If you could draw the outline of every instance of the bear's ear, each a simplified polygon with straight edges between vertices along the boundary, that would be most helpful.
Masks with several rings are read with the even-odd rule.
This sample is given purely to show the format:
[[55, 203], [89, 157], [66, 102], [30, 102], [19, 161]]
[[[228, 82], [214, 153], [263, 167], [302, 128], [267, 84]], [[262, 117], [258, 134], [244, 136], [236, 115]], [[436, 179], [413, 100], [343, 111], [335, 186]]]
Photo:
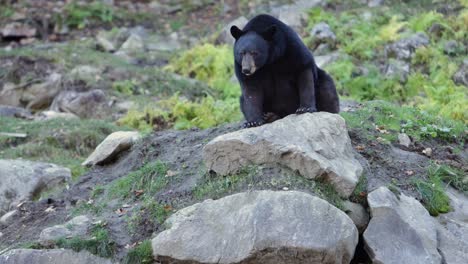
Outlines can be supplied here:
[[265, 40], [269, 41], [273, 40], [274, 34], [276, 33], [277, 29], [276, 25], [273, 25], [271, 26], [263, 32], [262, 31], [261, 35]]
[[240, 38], [244, 33], [242, 30], [237, 27], [238, 26], [233, 25], [230, 29], [231, 34], [236, 40]]

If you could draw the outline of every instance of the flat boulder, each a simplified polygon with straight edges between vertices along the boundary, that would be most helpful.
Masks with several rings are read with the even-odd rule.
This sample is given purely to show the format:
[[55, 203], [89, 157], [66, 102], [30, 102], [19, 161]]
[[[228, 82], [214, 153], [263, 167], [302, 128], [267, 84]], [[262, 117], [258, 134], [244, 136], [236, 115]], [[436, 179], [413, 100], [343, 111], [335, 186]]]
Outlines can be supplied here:
[[165, 223], [168, 229], [158, 234], [152, 241], [153, 253], [156, 259], [164, 263], [287, 263], [291, 264], [300, 263], [349, 263], [354, 255], [355, 248], [358, 242], [358, 232], [352, 221], [345, 213], [323, 200], [306, 193], [295, 191], [253, 191], [228, 196], [218, 200], [208, 200], [185, 208], [172, 215]]
[[22, 201], [30, 200], [39, 195], [43, 191], [51, 189], [71, 180], [71, 173], [70, 169], [49, 163], [37, 162], [17, 159], [19, 160], [0, 160], [0, 216], [8, 211]]
[[437, 263], [441, 263], [441, 257], [438, 251], [437, 230], [438, 225], [423, 206], [415, 199], [402, 194], [397, 195], [392, 192], [386, 187], [381, 187], [369, 193], [367, 198], [371, 213], [371, 219], [367, 228], [363, 235], [365, 244], [365, 249], [374, 263], [422, 263], [426, 264]]
[[112, 264], [111, 260], [98, 257], [93, 255], [86, 251], [76, 252], [72, 250], [58, 249], [45, 250], [25, 249], [16, 249], [8, 251], [4, 254], [0, 255], [0, 264], [32, 264], [30, 263], [38, 264], [84, 264], [82, 263], [91, 264]]
[[324, 112], [312, 113], [314, 114], [291, 115], [275, 122], [258, 127], [245, 129], [219, 136], [207, 144], [203, 150], [203, 159], [208, 169], [222, 175], [234, 173], [249, 165], [275, 165], [284, 166], [298, 172], [303, 176], [310, 179], [322, 179], [331, 183], [342, 197], [349, 197], [354, 189], [362, 172], [362, 167], [354, 155], [350, 140], [344, 119], [338, 115]]
[[101, 165], [111, 160], [118, 154], [123, 151], [128, 149], [140, 138], [140, 134], [138, 132], [130, 131], [119, 131], [111, 134], [105, 138], [103, 142], [101, 142], [91, 154], [82, 164], [84, 166], [88, 166]]

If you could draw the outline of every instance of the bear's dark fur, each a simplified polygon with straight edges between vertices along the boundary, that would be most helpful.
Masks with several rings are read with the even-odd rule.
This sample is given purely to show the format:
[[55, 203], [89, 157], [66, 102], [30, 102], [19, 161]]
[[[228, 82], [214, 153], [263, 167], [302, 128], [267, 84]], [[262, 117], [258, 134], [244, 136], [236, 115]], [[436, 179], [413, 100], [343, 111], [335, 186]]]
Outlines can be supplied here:
[[274, 17], [267, 15], [258, 15], [249, 21], [245, 27], [241, 30], [235, 26], [231, 26], [231, 34], [236, 40], [234, 48], [235, 66], [235, 72], [241, 86], [242, 92], [240, 100], [241, 109], [246, 120], [244, 127], [254, 127], [286, 116], [295, 113], [299, 114], [307, 112], [325, 111], [333, 113], [339, 113], [339, 100], [333, 80], [326, 72], [318, 68], [311, 53], [296, 33], [288, 26]]

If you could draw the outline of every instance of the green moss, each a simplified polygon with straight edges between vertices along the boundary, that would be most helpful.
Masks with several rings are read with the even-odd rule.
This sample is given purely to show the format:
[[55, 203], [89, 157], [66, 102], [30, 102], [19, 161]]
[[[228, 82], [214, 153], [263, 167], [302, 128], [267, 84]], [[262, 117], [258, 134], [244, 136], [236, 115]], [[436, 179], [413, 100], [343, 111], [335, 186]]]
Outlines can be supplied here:
[[436, 216], [442, 213], [446, 213], [451, 210], [449, 197], [445, 193], [443, 183], [438, 174], [430, 174], [426, 179], [419, 179], [413, 178], [412, 183], [421, 196], [422, 202], [423, 204], [432, 216]]
[[67, 238], [62, 238], [56, 241], [55, 245], [59, 248], [71, 249], [77, 252], [84, 250], [88, 251], [93, 254], [101, 257], [108, 258], [112, 257], [116, 249], [115, 247], [115, 243], [111, 240], [107, 230], [101, 225], [98, 225], [93, 228], [92, 233], [92, 237], [89, 239], [84, 239], [79, 237]]
[[112, 198], [119, 198], [124, 199], [132, 197], [137, 193], [151, 195], [149, 194], [154, 194], [161, 189], [168, 183], [168, 179], [165, 177], [167, 170], [167, 166], [160, 161], [155, 161], [145, 165], [139, 169], [130, 173], [126, 176], [120, 178], [113, 182], [110, 187], [108, 191], [108, 195]]
[[363, 205], [367, 204], [367, 175], [363, 174], [359, 179], [359, 180], [352, 194], [349, 199], [349, 200], [353, 202], [362, 204]]
[[153, 263], [153, 253], [151, 244], [151, 240], [145, 240], [142, 242], [134, 248], [129, 251], [125, 257], [122, 262], [124, 264], [134, 264], [139, 263], [143, 264], [148, 263]]

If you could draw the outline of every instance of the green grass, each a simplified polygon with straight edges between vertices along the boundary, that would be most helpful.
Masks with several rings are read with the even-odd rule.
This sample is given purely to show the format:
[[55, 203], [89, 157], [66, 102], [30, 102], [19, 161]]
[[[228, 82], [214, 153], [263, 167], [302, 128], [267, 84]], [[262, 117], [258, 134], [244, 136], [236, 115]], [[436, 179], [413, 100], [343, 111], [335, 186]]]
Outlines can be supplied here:
[[350, 201], [364, 205], [368, 204], [367, 203], [367, 176], [368, 175], [364, 174], [359, 178], [359, 180], [352, 194], [349, 199]]
[[134, 197], [135, 193], [139, 192], [146, 195], [153, 195], [164, 187], [168, 182], [168, 180], [165, 176], [168, 169], [165, 164], [158, 160], [158, 161], [151, 162], [145, 165], [139, 169], [128, 174], [128, 175], [118, 179], [113, 182], [109, 187], [108, 194], [110, 198], [118, 198], [125, 199], [129, 198]]
[[468, 195], [468, 175], [463, 171], [459, 169], [453, 168], [447, 165], [442, 165], [432, 164], [428, 169], [428, 174], [433, 178], [439, 179], [450, 185], [455, 188], [462, 192], [466, 195]]
[[83, 29], [91, 23], [96, 22], [104, 23], [108, 23], [112, 22], [114, 15], [114, 10], [112, 6], [104, 3], [100, 1], [94, 1], [90, 3], [84, 4], [78, 3], [78, 1], [72, 1], [64, 6], [64, 11], [61, 15], [56, 17], [57, 22], [61, 22], [73, 28]]
[[151, 240], [145, 240], [142, 242], [134, 248], [129, 251], [125, 257], [122, 262], [124, 264], [136, 264], [138, 263], [142, 264], [149, 263], [153, 263], [153, 256], [152, 251]]
[[138, 209], [134, 211], [132, 215], [128, 217], [127, 222], [127, 227], [130, 233], [134, 233], [138, 232], [138, 227], [142, 225], [148, 226], [149, 225], [155, 226], [159, 226], [163, 224], [166, 219], [175, 211], [170, 205], [165, 205], [161, 204], [154, 200], [153, 196], [147, 195], [143, 195], [142, 201]]
[[239, 172], [234, 174], [223, 176], [212, 176], [208, 174], [204, 175], [193, 191], [194, 198], [198, 200], [213, 199], [218, 199], [233, 193], [254, 189], [257, 190], [281, 190], [286, 187], [291, 190], [298, 190], [309, 191], [321, 198], [329, 202], [341, 210], [343, 208], [342, 199], [331, 184], [319, 180], [315, 181], [307, 179], [295, 173], [285, 171], [284, 174], [277, 177], [259, 177], [259, 167], [253, 166], [244, 168]]
[[[429, 1], [419, 3], [395, 1], [380, 8], [370, 9], [361, 5], [351, 5], [339, 13], [321, 8], [315, 8], [309, 11], [309, 29], [319, 22], [324, 22], [328, 23], [337, 36], [337, 48], [342, 55], [338, 60], [324, 67], [335, 80], [338, 90], [341, 95], [362, 101], [381, 99], [419, 107], [432, 114], [468, 122], [468, 93], [465, 87], [457, 85], [453, 82], [452, 77], [464, 58], [462, 49], [457, 56], [449, 56], [443, 52], [444, 43], [448, 40], [453, 39], [462, 42], [468, 37], [468, 8], [445, 16], [435, 10], [437, 5]], [[425, 32], [430, 38], [430, 45], [417, 49], [411, 63], [410, 72], [407, 80], [400, 80], [400, 76], [389, 77], [384, 75], [380, 64], [389, 62], [385, 57], [385, 46], [417, 32]], [[428, 30], [435, 22], [442, 26], [441, 34], [433, 34]], [[309, 37], [306, 41], [311, 47], [315, 47], [314, 40]], [[363, 12], [368, 12], [370, 16], [362, 16]]]
[[[449, 142], [453, 142], [463, 144], [468, 138], [466, 132], [467, 126], [461, 121], [453, 120], [434, 115], [414, 107], [402, 106], [383, 101], [365, 102], [363, 107], [353, 112], [342, 112], [341, 115], [346, 121], [348, 127], [354, 129], [365, 131], [365, 134], [381, 137], [390, 141], [396, 141], [399, 132], [404, 132], [414, 139], [418, 140], [434, 138]], [[376, 126], [382, 130], [387, 130], [389, 133], [380, 133], [376, 130]]]
[[428, 170], [428, 175], [426, 179], [412, 178], [412, 184], [421, 196], [422, 202], [423, 204], [432, 216], [436, 216], [442, 213], [446, 213], [451, 210], [449, 197], [446, 195], [445, 190], [444, 184], [441, 178], [442, 173], [433, 167]]
[[71, 249], [77, 252], [84, 250], [88, 251], [93, 254], [101, 257], [108, 258], [112, 257], [116, 249], [115, 244], [110, 238], [108, 231], [102, 226], [98, 225], [93, 228], [90, 239], [85, 239], [77, 237], [69, 238], [71, 239], [65, 238], [58, 239], [55, 243], [56, 247], [60, 248]]
[[124, 127], [119, 127], [109, 122], [102, 120], [57, 119], [42, 121], [32, 121], [6, 117], [0, 117], [0, 122], [1, 132], [22, 133], [27, 133], [27, 139], [18, 139], [0, 136], [0, 158], [5, 159], [11, 159], [22, 158], [26, 159], [53, 163], [70, 168], [74, 179], [85, 173], [87, 169], [81, 166], [81, 162], [88, 156], [103, 139], [113, 132], [121, 130], [129, 130]]

